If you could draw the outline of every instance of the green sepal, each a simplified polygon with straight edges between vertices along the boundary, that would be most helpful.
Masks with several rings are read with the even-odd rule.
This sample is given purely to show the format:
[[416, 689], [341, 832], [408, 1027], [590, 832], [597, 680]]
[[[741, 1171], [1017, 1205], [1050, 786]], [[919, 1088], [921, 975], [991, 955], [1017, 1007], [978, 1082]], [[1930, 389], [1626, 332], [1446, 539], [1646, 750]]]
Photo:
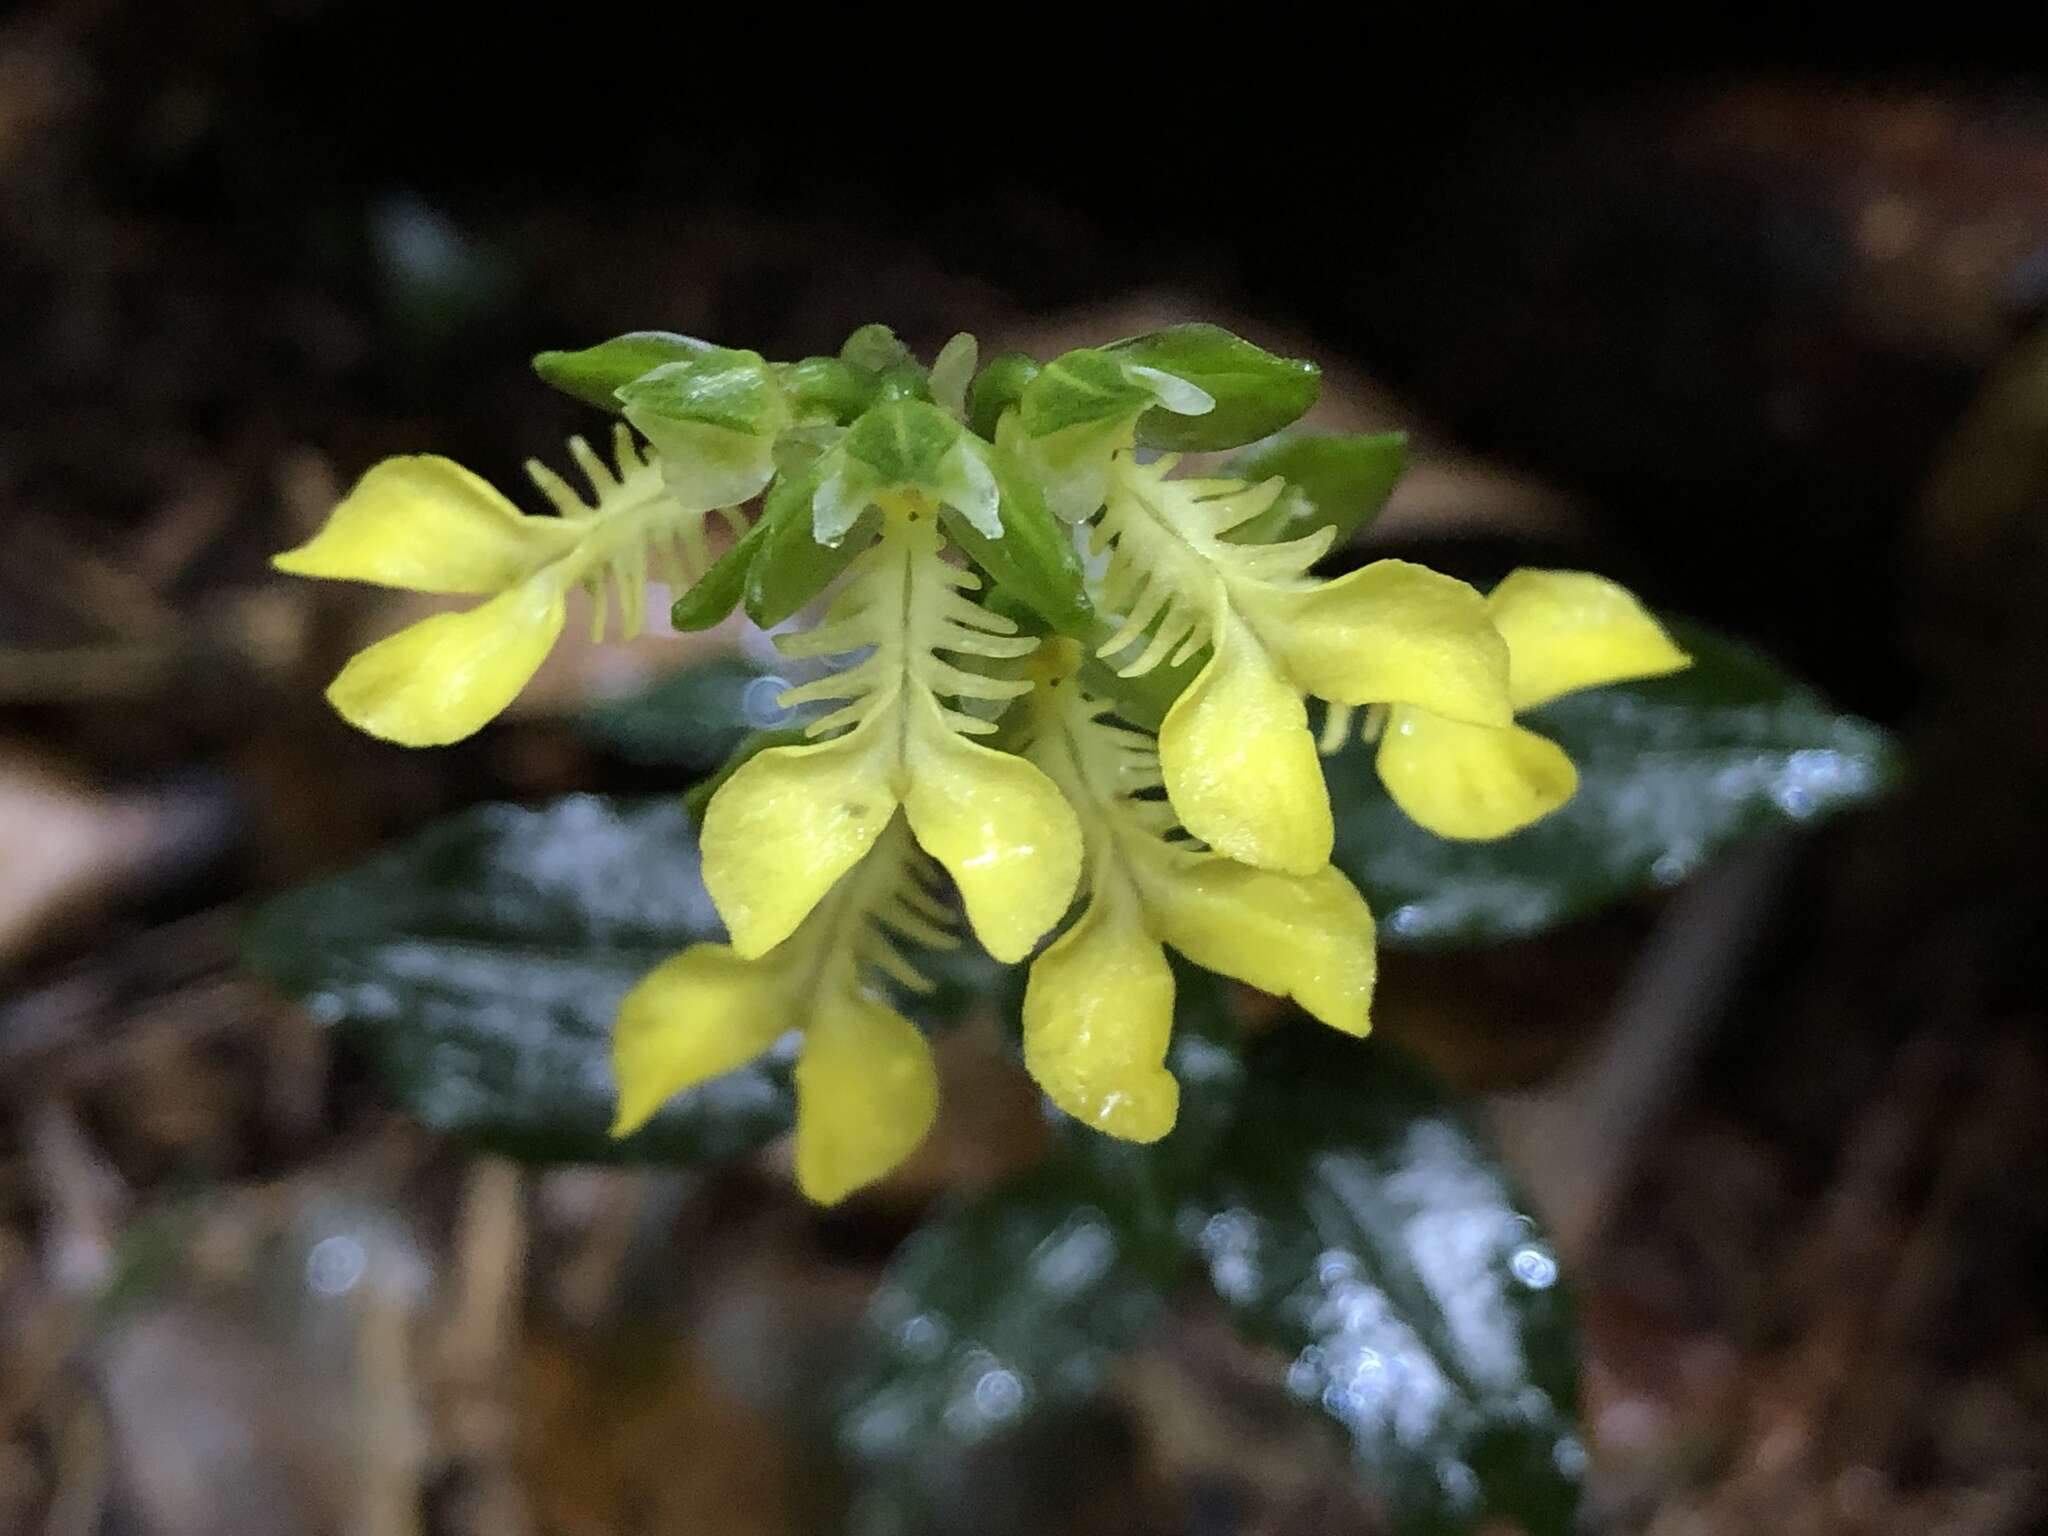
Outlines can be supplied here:
[[617, 389], [666, 364], [702, 358], [724, 351], [714, 344], [681, 334], [659, 331], [636, 331], [619, 336], [588, 348], [573, 351], [553, 350], [540, 352], [531, 361], [537, 375], [550, 386], [603, 410], [618, 412]]
[[1130, 424], [1154, 403], [1155, 392], [1144, 383], [1131, 378], [1124, 361], [1099, 348], [1068, 351], [1029, 375], [1019, 387], [1017, 398], [1023, 432], [1033, 440], [1043, 440], [1077, 428], [1112, 428]]
[[1305, 537], [1325, 527], [1333, 528], [1340, 544], [1376, 518], [1408, 464], [1408, 438], [1404, 432], [1332, 436], [1281, 434], [1237, 454], [1224, 468], [1225, 476], [1255, 483], [1280, 475], [1287, 483], [1284, 492], [1266, 511], [1229, 532], [1228, 538], [1239, 543], [1278, 543]]
[[908, 401], [936, 404], [930, 385], [929, 377], [923, 367], [913, 361], [892, 366], [875, 375], [876, 400], [882, 403]]
[[858, 328], [847, 337], [840, 350], [839, 358], [846, 363], [871, 374], [877, 374], [901, 364], [915, 365], [913, 354], [889, 326], [878, 323], [871, 323]]
[[820, 544], [814, 535], [812, 505], [821, 479], [822, 462], [804, 475], [780, 477], [767, 498], [758, 527], [764, 531], [761, 546], [747, 573], [744, 602], [749, 616], [757, 625], [767, 629], [783, 622], [812, 602], [874, 538], [880, 519], [866, 512], [835, 545]]
[[1195, 415], [1158, 407], [1148, 410], [1137, 424], [1137, 441], [1143, 446], [1172, 451], [1209, 451], [1241, 446], [1267, 436], [1292, 423], [1314, 405], [1320, 394], [1321, 370], [1312, 361], [1280, 357], [1220, 327], [1187, 322], [1118, 342], [1103, 350], [1110, 355], [1186, 382], [1211, 397], [1213, 408]]
[[931, 398], [957, 420], [965, 421], [967, 393], [978, 361], [978, 342], [971, 333], [961, 332], [950, 338], [935, 358], [927, 380], [928, 392]]
[[1038, 483], [1008, 452], [986, 448], [986, 460], [1000, 488], [1002, 535], [991, 540], [951, 506], [941, 512], [948, 534], [991, 579], [997, 591], [1021, 603], [1060, 633], [1084, 639], [1096, 631], [1099, 622], [1086, 592], [1083, 569], [1069, 529], [1051, 514]]
[[773, 365], [789, 403], [794, 419], [800, 424], [848, 424], [869, 407], [877, 397], [875, 376], [836, 357], [812, 356], [793, 363]]
[[939, 407], [926, 401], [892, 400], [875, 406], [855, 423], [839, 446], [820, 462], [820, 482], [814, 505], [813, 532], [820, 544], [837, 545], [879, 495], [893, 491], [917, 490], [956, 510], [988, 538], [1001, 537], [1001, 494], [988, 448]]
[[773, 451], [778, 435], [793, 423], [789, 403], [771, 366], [756, 352], [719, 349], [713, 354], [663, 365], [621, 387], [617, 392], [627, 419], [652, 442], [661, 455], [664, 477], [672, 494], [688, 508], [701, 510], [736, 505], [759, 493], [774, 471]]
[[996, 424], [997, 442], [1018, 456], [1039, 478], [1054, 514], [1068, 523], [1086, 520], [1101, 507], [1106, 492], [1111, 459], [1118, 450], [1131, 447], [1139, 418], [1156, 409], [1201, 412], [1213, 406], [1205, 392], [1135, 360], [1100, 349], [1076, 349], [1060, 356], [1031, 376], [1020, 391], [1016, 411], [1002, 414]]
[[970, 386], [968, 420], [973, 430], [985, 439], [994, 441], [999, 421], [1005, 412], [1018, 404], [1025, 388], [1040, 371], [1039, 363], [1025, 352], [1013, 351], [992, 359]]
[[870, 469], [879, 487], [930, 486], [941, 477], [941, 463], [963, 436], [963, 428], [941, 409], [925, 401], [899, 399], [879, 404], [853, 423], [843, 444], [847, 453]]
[[749, 567], [767, 539], [766, 515], [759, 518], [697, 581], [674, 601], [671, 610], [671, 627], [685, 632], [709, 629], [724, 620], [740, 602], [746, 590]]

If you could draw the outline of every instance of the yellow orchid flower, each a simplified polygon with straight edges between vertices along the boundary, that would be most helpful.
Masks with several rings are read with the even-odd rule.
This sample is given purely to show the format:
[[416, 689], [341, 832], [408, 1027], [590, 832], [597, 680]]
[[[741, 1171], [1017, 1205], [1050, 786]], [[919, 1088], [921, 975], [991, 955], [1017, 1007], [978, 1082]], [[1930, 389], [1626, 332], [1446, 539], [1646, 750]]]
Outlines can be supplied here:
[[580, 585], [592, 599], [594, 636], [605, 632], [607, 581], [617, 585], [622, 628], [629, 638], [644, 626], [648, 567], [685, 586], [709, 564], [703, 511], [685, 510], [665, 489], [659, 465], [622, 424], [615, 433], [616, 474], [580, 436], [568, 443], [596, 498], [587, 503], [561, 478], [534, 460], [526, 471], [560, 516], [527, 516], [479, 476], [442, 457], [426, 455], [389, 458], [370, 469], [309, 542], [272, 558], [273, 566], [286, 572], [438, 594], [493, 594], [466, 612], [437, 614], [372, 645], [351, 659], [326, 695], [340, 714], [370, 735], [408, 746], [445, 745], [473, 734], [508, 706], [544, 661], [566, 622], [566, 594]]
[[[1557, 743], [1522, 726], [1463, 722], [1405, 702], [1366, 722], [1367, 733], [1378, 732], [1377, 771], [1395, 801], [1410, 818], [1440, 837], [1486, 841], [1507, 836], [1561, 807], [1577, 789], [1577, 770]], [[1517, 715], [1588, 687], [1673, 673], [1690, 665], [1690, 658], [1625, 588], [1590, 573], [1523, 568], [1507, 576], [1487, 599], [1488, 613], [1510, 652], [1510, 698]], [[1349, 735], [1350, 710], [1333, 708], [1325, 724], [1324, 746], [1332, 751]]]
[[1031, 703], [1027, 752], [1078, 810], [1087, 844], [1087, 900], [1079, 918], [1032, 964], [1023, 1009], [1025, 1065], [1056, 1105], [1096, 1129], [1141, 1143], [1163, 1137], [1176, 1120], [1179, 1087], [1165, 1067], [1176, 988], [1163, 948], [1168, 945], [1210, 970], [1296, 1001], [1321, 1020], [1353, 1036], [1366, 1034], [1375, 975], [1374, 924], [1363, 898], [1343, 875], [1327, 865], [1306, 876], [1263, 870], [1168, 839], [1176, 820], [1169, 803], [1146, 796], [1163, 782], [1154, 739], [1105, 719], [1110, 705], [1085, 693], [1074, 675], [1080, 651], [1070, 640], [1048, 643]]
[[1120, 674], [1138, 676], [1163, 661], [1184, 662], [1209, 646], [1213, 654], [1166, 714], [1158, 737], [1166, 793], [1186, 830], [1225, 856], [1263, 868], [1307, 876], [1328, 862], [1334, 824], [1303, 696], [1352, 706], [1383, 702], [1421, 706], [1450, 720], [1497, 727], [1511, 723], [1507, 651], [1478, 593], [1465, 584], [1409, 562], [1382, 559], [1329, 582], [1306, 574], [1335, 539], [1333, 529], [1277, 545], [1233, 544], [1223, 535], [1266, 510], [1285, 488], [1278, 478], [1256, 485], [1217, 479], [1168, 480], [1175, 456], [1142, 466], [1126, 453], [1114, 462], [1097, 542], [1113, 550], [1098, 596], [1103, 608], [1126, 615], [1123, 625], [1099, 650], [1112, 658], [1145, 641]]
[[964, 595], [979, 588], [980, 578], [942, 559], [936, 502], [925, 491], [899, 488], [875, 497], [884, 514], [880, 536], [848, 569], [846, 584], [820, 626], [776, 641], [790, 657], [868, 654], [846, 669], [782, 694], [784, 707], [825, 699], [841, 705], [806, 730], [822, 742], [760, 751], [719, 788], [707, 808], [701, 838], [706, 884], [741, 956], [760, 956], [784, 941], [839, 878], [859, 861], [900, 807], [918, 843], [954, 877], [974, 931], [990, 954], [1007, 963], [1022, 960], [1065, 911], [1080, 874], [1081, 837], [1072, 812], [1046, 776], [1021, 758], [966, 739], [997, 727], [941, 700], [1005, 702], [1028, 690], [1029, 683], [972, 672], [937, 653], [1001, 660], [1027, 656], [1038, 643]]
[[813, 1201], [830, 1205], [893, 1171], [921, 1143], [937, 1112], [938, 1078], [927, 1040], [870, 982], [877, 972], [921, 993], [932, 986], [897, 950], [891, 934], [931, 947], [952, 947], [946, 908], [929, 889], [931, 874], [896, 816], [864, 859], [844, 875], [789, 938], [763, 957], [747, 960], [725, 944], [700, 943], [663, 963], [639, 983], [621, 1004], [612, 1045], [620, 1099], [612, 1135], [627, 1136], [646, 1123], [671, 1096], [751, 1061], [792, 1028], [802, 1032], [794, 1076], [798, 1104], [795, 1155], [798, 1184]]

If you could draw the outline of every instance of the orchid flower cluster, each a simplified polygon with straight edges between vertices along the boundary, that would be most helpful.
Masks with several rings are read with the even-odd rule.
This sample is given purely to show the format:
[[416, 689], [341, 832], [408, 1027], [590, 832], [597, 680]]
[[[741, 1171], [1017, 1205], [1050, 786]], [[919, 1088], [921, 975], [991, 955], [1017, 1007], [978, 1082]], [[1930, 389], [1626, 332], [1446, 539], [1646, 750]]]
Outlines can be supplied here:
[[[1108, 1135], [1148, 1143], [1175, 1124], [1179, 1087], [1166, 1066], [1176, 994], [1168, 953], [1282, 998], [1352, 1036], [1367, 1032], [1375, 977], [1373, 920], [1363, 897], [1330, 862], [1334, 823], [1309, 704], [1318, 700], [1323, 751], [1363, 734], [1394, 801], [1445, 838], [1497, 839], [1551, 813], [1574, 793], [1573, 763], [1515, 716], [1575, 689], [1681, 669], [1688, 658], [1626, 590], [1589, 573], [1520, 569], [1487, 594], [1415, 563], [1385, 558], [1325, 579], [1316, 564], [1379, 507], [1402, 465], [1402, 438], [1285, 435], [1318, 396], [1319, 372], [1209, 325], [1181, 325], [1041, 363], [1010, 353], [980, 368], [973, 338], [956, 337], [925, 367], [884, 327], [858, 330], [837, 355], [785, 363], [659, 331], [535, 359], [547, 381], [620, 416], [609, 463], [578, 437], [568, 444], [589, 495], [535, 462], [528, 471], [552, 512], [529, 515], [475, 475], [441, 457], [399, 457], [374, 466], [281, 570], [484, 600], [413, 625], [357, 654], [328, 689], [337, 711], [372, 736], [415, 747], [475, 733], [518, 695], [564, 629], [571, 591], [584, 593], [594, 636], [643, 629], [650, 577], [668, 585], [677, 629], [709, 629], [741, 606], [787, 656], [821, 668], [780, 700], [808, 723], [744, 741], [701, 812], [702, 874], [729, 941], [694, 945], [656, 968], [623, 1001], [614, 1035], [619, 1135], [631, 1134], [676, 1094], [745, 1063], [798, 1029], [796, 1173], [807, 1195], [831, 1203], [889, 1173], [917, 1147], [935, 1117], [940, 1090], [930, 1048], [895, 999], [929, 987], [916, 955], [959, 942], [959, 917], [994, 959], [1030, 966], [1022, 1010], [1024, 1062], [1053, 1105]], [[1182, 454], [1244, 450], [1214, 473], [1188, 472]]]

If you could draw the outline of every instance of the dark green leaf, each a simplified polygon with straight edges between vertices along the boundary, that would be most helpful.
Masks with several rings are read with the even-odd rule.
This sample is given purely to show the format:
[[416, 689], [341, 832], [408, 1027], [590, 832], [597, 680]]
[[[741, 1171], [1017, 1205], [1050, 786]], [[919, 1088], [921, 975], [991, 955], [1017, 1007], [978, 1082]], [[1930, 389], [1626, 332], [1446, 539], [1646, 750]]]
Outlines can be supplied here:
[[1244, 543], [1276, 543], [1304, 537], [1325, 526], [1335, 528], [1339, 544], [1373, 520], [1381, 512], [1409, 459], [1405, 432], [1340, 436], [1279, 435], [1233, 458], [1223, 471], [1227, 476], [1257, 483], [1279, 474], [1288, 482], [1285, 490], [1267, 511], [1230, 532], [1229, 538]]
[[643, 1130], [620, 1142], [607, 1135], [615, 1103], [608, 1039], [619, 1000], [647, 971], [692, 942], [721, 937], [716, 913], [702, 883], [696, 842], [681, 804], [672, 798], [635, 802], [576, 795], [541, 810], [486, 805], [445, 820], [357, 868], [274, 900], [244, 930], [244, 960], [290, 992], [368, 1058], [394, 1099], [431, 1127], [483, 1147], [534, 1160], [700, 1162], [742, 1154], [782, 1132], [792, 1114], [786, 1061], [777, 1053], [677, 1097]]
[[1391, 944], [1491, 943], [1538, 933], [1642, 890], [1672, 885], [1731, 847], [1813, 823], [1879, 795], [1895, 781], [1900, 767], [1896, 745], [1881, 727], [1838, 711], [1747, 647], [1695, 627], [1671, 626], [1695, 659], [1693, 668], [1670, 677], [1589, 690], [1533, 711], [1522, 723], [1563, 745], [1580, 772], [1578, 793], [1560, 811], [1497, 843], [1442, 840], [1415, 827], [1387, 798], [1373, 769], [1373, 748], [1354, 741], [1327, 764], [1337, 828], [1334, 862], [1358, 884], [1379, 916], [1381, 941]]
[[661, 331], [641, 331], [626, 334], [579, 351], [544, 350], [531, 363], [538, 375], [551, 386], [599, 408], [615, 412], [620, 408], [614, 392], [654, 369], [670, 363], [713, 356], [725, 350], [693, 337]]
[[1573, 1430], [1577, 1391], [1573, 1329], [1554, 1256], [1482, 1140], [1430, 1080], [1387, 1046], [1345, 1039], [1302, 1019], [1254, 1052], [1239, 1126], [1218, 1158], [1198, 1240], [1212, 1283], [1247, 1332], [1288, 1352], [1288, 1388], [1345, 1434], [1357, 1464], [1403, 1534], [1473, 1533], [1490, 1518], [1507, 1518], [1534, 1536], [1562, 1536], [1571, 1529], [1583, 1452]]
[[992, 578], [998, 588], [1022, 602], [1061, 633], [1082, 637], [1092, 634], [1096, 618], [1085, 589], [1082, 569], [1071, 530], [1051, 514], [1035, 479], [1002, 450], [990, 448], [987, 459], [1001, 492], [1002, 537], [991, 541], [948, 505], [942, 513], [947, 533]]
[[791, 681], [734, 655], [720, 655], [675, 669], [635, 692], [589, 705], [573, 721], [578, 734], [594, 745], [629, 762], [650, 766], [671, 766], [693, 772], [709, 772], [724, 762], [750, 732], [782, 725], [792, 717], [776, 701]]
[[1198, 386], [1215, 400], [1214, 410], [1191, 417], [1156, 408], [1148, 411], [1137, 425], [1140, 444], [1167, 450], [1200, 451], [1236, 447], [1267, 436], [1289, 425], [1314, 405], [1320, 393], [1320, 369], [1311, 361], [1278, 357], [1218, 326], [1187, 322], [1113, 344], [1108, 351], [1120, 359], [1159, 370]]
[[760, 521], [764, 538], [747, 574], [745, 602], [750, 619], [763, 628], [771, 628], [799, 612], [820, 594], [872, 540], [879, 528], [879, 518], [869, 509], [836, 545], [822, 545], [814, 538], [812, 504], [821, 477], [815, 467], [808, 475], [781, 477], [766, 499]]
[[961, 1510], [956, 1495], [974, 1460], [1012, 1437], [1049, 1427], [1093, 1392], [1120, 1355], [1158, 1318], [1184, 1267], [1186, 1250], [1174, 1217], [1223, 1139], [1244, 1081], [1236, 1031], [1215, 978], [1184, 967], [1170, 1066], [1183, 1083], [1180, 1121], [1168, 1136], [1150, 1147], [1121, 1143], [1063, 1120], [1054, 1153], [1042, 1165], [952, 1209], [922, 1229], [898, 1255], [872, 1305], [834, 1404], [838, 1442], [860, 1483], [858, 1516], [891, 1529], [1008, 1530], [1002, 1519]]
[[1109, 1368], [1160, 1316], [1180, 1260], [1177, 1246], [1134, 1237], [1098, 1202], [1101, 1191], [1071, 1164], [1049, 1164], [1012, 1179], [926, 1223], [894, 1260], [868, 1313], [832, 1405], [834, 1438], [855, 1483], [852, 1530], [1006, 1532], [1019, 1528], [1008, 1512], [959, 1497], [984, 1462], [1093, 1393]]
[[973, 382], [970, 393], [969, 421], [974, 431], [991, 442], [995, 440], [997, 425], [1003, 413], [1018, 403], [1026, 386], [1039, 371], [1039, 364], [1026, 353], [1010, 352], [999, 356], [990, 361]]

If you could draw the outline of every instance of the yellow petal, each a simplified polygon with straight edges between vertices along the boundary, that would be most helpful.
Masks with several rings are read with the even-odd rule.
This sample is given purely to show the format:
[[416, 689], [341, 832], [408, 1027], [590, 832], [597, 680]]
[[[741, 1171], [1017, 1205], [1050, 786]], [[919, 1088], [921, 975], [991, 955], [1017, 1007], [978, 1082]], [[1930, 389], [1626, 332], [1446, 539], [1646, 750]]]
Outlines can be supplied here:
[[928, 693], [909, 703], [904, 810], [917, 842], [954, 877], [974, 932], [991, 955], [1006, 964], [1021, 961], [1067, 910], [1080, 876], [1082, 835], [1072, 810], [1051, 780], [1024, 759], [970, 742], [950, 729]]
[[1329, 866], [1306, 876], [1285, 875], [1207, 856], [1177, 862], [1170, 877], [1148, 885], [1146, 893], [1166, 941], [1201, 966], [1278, 996], [1291, 997], [1320, 1020], [1350, 1035], [1367, 1033], [1376, 974], [1374, 923], [1364, 899], [1343, 875]]
[[939, 1079], [927, 1042], [913, 1025], [871, 998], [833, 994], [820, 998], [794, 1070], [798, 1104], [795, 1158], [798, 1183], [810, 1200], [829, 1205], [896, 1169], [923, 1140], [937, 1112]]
[[1096, 1129], [1131, 1141], [1152, 1142], [1171, 1130], [1177, 1114], [1179, 1087], [1164, 1065], [1171, 1032], [1175, 994], [1174, 978], [1157, 939], [1146, 930], [1141, 909], [1126, 893], [1098, 893], [1078, 921], [1032, 964], [1022, 1011], [1025, 1066], [1058, 1108]]
[[1171, 805], [1188, 831], [1232, 859], [1269, 868], [1307, 874], [1327, 863], [1333, 840], [1332, 814], [1316, 748], [1300, 694], [1275, 668], [1269, 655], [1249, 628], [1226, 612], [1217, 631], [1213, 657], [1169, 709], [1158, 735], [1160, 762]]
[[1334, 702], [1355, 705], [1379, 702], [1416, 704], [1455, 719], [1505, 725], [1513, 717], [1507, 689], [1508, 651], [1491, 623], [1485, 601], [1467, 584], [1406, 561], [1380, 560], [1313, 589], [1275, 592], [1258, 600], [1268, 640], [1280, 649], [1288, 675], [1305, 691]]
[[526, 516], [482, 478], [444, 457], [421, 455], [387, 459], [369, 470], [309, 542], [272, 558], [273, 567], [298, 575], [353, 580], [421, 592], [456, 594], [499, 592], [574, 546], [581, 534], [577, 526], [559, 518]]
[[1520, 726], [1490, 727], [1454, 722], [1417, 709], [1397, 708], [1391, 712], [1376, 758], [1378, 771], [1392, 798], [1413, 821], [1444, 838], [1487, 841], [1515, 832], [1563, 805], [1575, 791], [1578, 776], [1569, 758], [1554, 742]]
[[844, 873], [858, 863], [888, 824], [896, 809], [879, 727], [894, 715], [879, 709], [853, 731], [823, 744], [768, 749], [751, 758], [713, 795], [705, 815], [700, 842], [706, 886], [740, 957], [760, 957], [789, 936]]
[[326, 691], [330, 703], [352, 724], [375, 737], [413, 747], [446, 745], [474, 734], [510, 704], [545, 659], [565, 623], [566, 605], [560, 589], [543, 579], [525, 583], [468, 611], [435, 615], [367, 648], [350, 661]]
[[625, 1136], [641, 1127], [673, 1095], [745, 1064], [766, 1050], [794, 1020], [786, 978], [780, 970], [740, 959], [725, 945], [699, 944], [664, 962], [634, 987], [622, 1003], [613, 1034], [612, 1056], [619, 1097], [613, 1136]]
[[1621, 681], [1667, 674], [1690, 666], [1690, 660], [1632, 594], [1614, 582], [1590, 573], [1523, 568], [1508, 575], [1487, 600], [1493, 621], [1509, 647], [1513, 707], [1519, 712], [1580, 689]]

